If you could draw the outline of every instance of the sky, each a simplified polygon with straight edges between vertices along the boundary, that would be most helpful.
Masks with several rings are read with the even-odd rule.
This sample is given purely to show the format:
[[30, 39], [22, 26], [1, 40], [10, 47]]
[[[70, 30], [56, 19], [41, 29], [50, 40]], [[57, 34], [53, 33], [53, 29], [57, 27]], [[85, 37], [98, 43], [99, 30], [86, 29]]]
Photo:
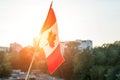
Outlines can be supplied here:
[[[115, 41], [120, 40], [120, 0], [53, 0], [53, 7], [56, 17], [58, 26], [59, 34], [60, 41], [69, 41], [78, 39], [83, 40], [92, 40], [93, 42], [93, 46], [100, 46], [105, 43], [112, 43]], [[40, 30], [43, 25], [47, 15], [49, 8], [50, 4], [52, 0], [0, 0], [0, 46], [9, 46], [11, 42], [12, 43], [16, 42], [22, 45], [22, 46], [26, 46], [33, 45], [33, 38], [34, 38], [39, 35]]]

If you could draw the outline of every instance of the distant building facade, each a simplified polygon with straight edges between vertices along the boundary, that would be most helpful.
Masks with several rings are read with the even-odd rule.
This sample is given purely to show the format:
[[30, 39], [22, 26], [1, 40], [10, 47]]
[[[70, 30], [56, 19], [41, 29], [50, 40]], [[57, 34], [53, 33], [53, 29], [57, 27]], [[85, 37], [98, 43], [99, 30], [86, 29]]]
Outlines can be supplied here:
[[67, 42], [60, 42], [61, 49], [61, 53], [64, 54], [64, 49], [67, 48], [67, 44], [66, 46]]
[[0, 51], [3, 52], [8, 52], [9, 50], [9, 48], [7, 47], [0, 46]]
[[91, 50], [92, 50], [93, 46], [93, 44], [91, 40], [77, 40], [73, 41], [65, 41], [60, 43], [61, 47], [61, 51], [63, 55], [64, 53], [64, 49], [68, 47], [67, 44], [67, 43], [74, 42], [72, 43], [77, 43], [79, 45], [75, 46], [80, 50], [82, 51], [86, 49]]
[[15, 42], [16, 43], [11, 43], [10, 46], [10, 52], [15, 52], [13, 51], [18, 52], [21, 50], [22, 50], [22, 46], [19, 44]]
[[77, 42], [81, 45], [78, 45], [78, 49], [81, 50], [87, 49], [91, 50], [93, 46], [92, 43], [92, 41], [90, 40], [76, 40], [76, 42]]

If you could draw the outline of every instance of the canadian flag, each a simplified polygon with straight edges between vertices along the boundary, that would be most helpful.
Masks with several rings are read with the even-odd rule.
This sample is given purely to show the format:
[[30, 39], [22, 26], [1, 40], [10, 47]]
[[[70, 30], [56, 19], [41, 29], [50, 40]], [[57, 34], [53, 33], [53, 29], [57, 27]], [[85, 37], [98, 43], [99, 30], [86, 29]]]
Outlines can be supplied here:
[[40, 45], [39, 43], [40, 48], [42, 48], [46, 56], [47, 61], [48, 69], [51, 75], [64, 61], [64, 59], [61, 53], [60, 48], [60, 44], [58, 34], [58, 29], [56, 19], [54, 12], [52, 8], [52, 5], [51, 5], [46, 19], [44, 24], [41, 30], [40, 35], [41, 33], [40, 40]]

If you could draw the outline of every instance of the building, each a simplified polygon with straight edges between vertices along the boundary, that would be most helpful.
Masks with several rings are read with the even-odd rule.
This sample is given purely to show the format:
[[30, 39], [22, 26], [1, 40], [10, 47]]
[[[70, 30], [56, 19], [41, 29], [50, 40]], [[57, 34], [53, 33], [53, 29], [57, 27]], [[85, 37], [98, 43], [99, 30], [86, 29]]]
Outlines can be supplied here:
[[15, 42], [16, 43], [11, 43], [10, 46], [10, 52], [20, 52], [18, 51], [22, 50], [22, 46], [19, 44]]
[[60, 42], [61, 52], [63, 55], [64, 53], [64, 49], [67, 48], [67, 44], [66, 46], [67, 42]]
[[76, 40], [76, 42], [77, 42], [81, 45], [78, 45], [78, 49], [81, 50], [87, 49], [91, 50], [93, 46], [92, 45], [92, 41], [90, 40]]
[[60, 43], [61, 47], [61, 51], [63, 55], [64, 51], [64, 49], [68, 47], [67, 44], [71, 42], [72, 43], [77, 43], [79, 45], [76, 45], [75, 49], [77, 46], [78, 49], [82, 51], [86, 49], [92, 50], [93, 47], [92, 42], [91, 40], [76, 40], [74, 41], [65, 41]]
[[0, 51], [4, 52], [8, 52], [9, 50], [9, 48], [7, 47], [0, 46]]

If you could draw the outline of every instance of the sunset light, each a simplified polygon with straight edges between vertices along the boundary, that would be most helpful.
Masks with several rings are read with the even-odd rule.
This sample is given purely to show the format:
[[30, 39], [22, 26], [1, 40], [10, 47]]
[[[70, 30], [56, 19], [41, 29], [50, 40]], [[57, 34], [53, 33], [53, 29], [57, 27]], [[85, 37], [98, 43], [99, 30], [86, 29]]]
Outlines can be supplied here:
[[0, 80], [120, 80], [120, 0], [0, 0]]
[[[90, 1], [89, 0], [83, 1], [84, 0], [76, 1], [78, 0], [72, 1], [65, 1], [57, 0], [59, 1], [54, 1], [53, 6], [54, 10], [56, 14], [57, 21], [59, 32], [60, 41], [66, 41], [79, 39], [84, 40], [92, 40], [94, 46], [101, 45], [106, 42], [113, 42], [117, 40], [119, 40], [120, 36], [119, 33], [120, 27], [117, 27], [120, 25], [119, 18], [120, 17], [119, 14], [120, 14], [119, 9], [119, 0], [118, 2], [114, 2], [110, 1], [111, 2], [103, 1], [105, 2], [100, 1], [96, 1], [96, 3], [94, 0]], [[41, 1], [39, 0], [35, 1], [31, 0], [27, 1], [27, 0], [14, 1], [8, 0], [10, 1], [0, 1], [0, 45], [3, 46], [9, 46], [9, 44], [15, 42], [19, 43], [24, 46], [33, 45], [33, 38], [40, 34], [39, 33], [41, 28], [42, 27], [46, 17], [47, 17], [47, 13], [49, 9], [50, 0]], [[101, 6], [102, 4], [102, 8]], [[114, 29], [114, 33], [113, 31]]]

